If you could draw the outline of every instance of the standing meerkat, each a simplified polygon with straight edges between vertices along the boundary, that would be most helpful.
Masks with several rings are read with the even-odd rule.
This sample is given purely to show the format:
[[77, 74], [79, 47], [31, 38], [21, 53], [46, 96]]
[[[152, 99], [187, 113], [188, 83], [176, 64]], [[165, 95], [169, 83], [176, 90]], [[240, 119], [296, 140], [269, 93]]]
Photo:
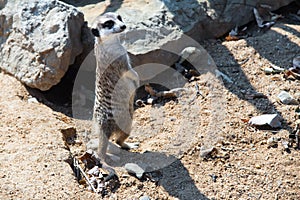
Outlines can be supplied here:
[[105, 162], [106, 153], [109, 139], [112, 135], [116, 135], [115, 141], [122, 148], [129, 149], [138, 147], [138, 143], [129, 143], [125, 142], [129, 135], [131, 130], [133, 113], [134, 109], [133, 107], [135, 91], [139, 85], [139, 78], [137, 73], [132, 67], [126, 49], [121, 44], [117, 34], [125, 30], [126, 26], [122, 20], [121, 16], [110, 12], [97, 17], [93, 25], [91, 30], [95, 38], [95, 44], [94, 48], [95, 52], [97, 66], [96, 67], [96, 76], [95, 97], [93, 119], [93, 132], [99, 136], [99, 142], [98, 153], [101, 159]]

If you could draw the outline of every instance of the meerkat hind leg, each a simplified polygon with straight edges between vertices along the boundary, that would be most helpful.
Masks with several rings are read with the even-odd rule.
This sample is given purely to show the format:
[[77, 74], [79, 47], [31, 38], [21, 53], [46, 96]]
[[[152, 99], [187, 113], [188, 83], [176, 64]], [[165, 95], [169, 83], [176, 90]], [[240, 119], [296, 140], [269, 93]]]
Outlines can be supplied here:
[[105, 132], [108, 130], [102, 129], [104, 128], [100, 126], [102, 125], [96, 124], [94, 126], [96, 134], [99, 136], [99, 143], [98, 150], [98, 154], [101, 160], [102, 159], [105, 163], [106, 154], [108, 146], [109, 139], [108, 135], [110, 134]]
[[129, 135], [122, 131], [120, 131], [118, 135], [118, 137], [116, 141], [117, 144], [121, 146], [121, 148], [126, 149], [135, 149], [139, 147], [139, 142], [135, 143], [129, 143], [124, 141], [129, 137]]
[[102, 168], [106, 169], [109, 173], [109, 174], [105, 179], [105, 181], [107, 181], [113, 178], [116, 174], [115, 170], [106, 162], [107, 158], [106, 154], [108, 146], [109, 138], [111, 134], [110, 130], [100, 125], [95, 121], [94, 122], [94, 127], [95, 135], [96, 133], [99, 137], [98, 155], [99, 157], [98, 159], [102, 166]]

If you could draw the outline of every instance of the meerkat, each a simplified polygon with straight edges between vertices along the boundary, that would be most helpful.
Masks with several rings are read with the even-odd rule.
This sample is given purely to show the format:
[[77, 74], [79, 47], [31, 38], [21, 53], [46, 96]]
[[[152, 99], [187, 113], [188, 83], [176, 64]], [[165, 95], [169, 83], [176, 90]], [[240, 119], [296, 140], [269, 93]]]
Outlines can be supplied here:
[[135, 91], [139, 86], [139, 78], [137, 72], [132, 68], [127, 51], [121, 44], [119, 40], [118, 33], [122, 32], [126, 29], [126, 25], [122, 20], [121, 16], [115, 13], [108, 12], [97, 17], [91, 29], [92, 34], [95, 36], [95, 43], [94, 50], [97, 64], [96, 69], [95, 102], [94, 101], [93, 120], [93, 130], [95, 134], [99, 136], [99, 144], [98, 151], [99, 157], [105, 161], [109, 139], [114, 135], [116, 136], [115, 141], [121, 148], [130, 149], [138, 147], [138, 143], [128, 143], [124, 141], [129, 137], [131, 130], [134, 107], [133, 107]]

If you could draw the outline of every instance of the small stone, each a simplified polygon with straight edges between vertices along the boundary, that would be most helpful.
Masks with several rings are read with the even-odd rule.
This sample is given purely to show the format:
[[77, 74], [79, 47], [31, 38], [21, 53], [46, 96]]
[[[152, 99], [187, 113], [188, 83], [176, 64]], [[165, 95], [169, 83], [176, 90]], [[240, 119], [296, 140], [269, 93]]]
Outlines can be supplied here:
[[277, 183], [277, 187], [280, 187], [282, 184], [282, 180], [278, 180]]
[[282, 144], [285, 150], [288, 150], [289, 149], [288, 142], [289, 141], [282, 140]]
[[81, 189], [84, 189], [86, 187], [83, 185], [79, 185], [80, 190]]
[[173, 122], [177, 120], [176, 119], [175, 117], [171, 117], [170, 120], [171, 121]]
[[216, 181], [218, 177], [217, 175], [213, 174], [209, 175], [211, 176], [213, 182], [217, 182]]
[[125, 168], [129, 174], [130, 173], [135, 174], [137, 178], [141, 179], [144, 173], [145, 172], [143, 168], [142, 168], [138, 165], [134, 163], [127, 163], [126, 165], [125, 163]]
[[103, 179], [104, 177], [102, 173], [99, 173], [98, 177], [99, 179]]
[[155, 101], [157, 98], [156, 97], [152, 97], [147, 99], [147, 104], [153, 105]]
[[76, 139], [75, 138], [74, 143], [80, 145], [82, 144], [82, 141], [78, 139]]
[[281, 91], [277, 97], [278, 97], [280, 101], [284, 104], [291, 105], [291, 104], [293, 105], [297, 105], [298, 103], [298, 101], [292, 97], [289, 93], [285, 91]]
[[266, 140], [262, 140], [260, 143], [260, 145], [262, 145], [267, 144], [267, 141]]
[[262, 115], [253, 117], [249, 120], [249, 124], [251, 125], [258, 126], [268, 125], [272, 127], [273, 128], [280, 128], [281, 126], [280, 118], [278, 114], [264, 114], [266, 115]]
[[269, 160], [269, 156], [266, 156], [265, 159], [266, 161]]
[[272, 68], [267, 67], [262, 70], [266, 73], [264, 74], [267, 74], [268, 75], [273, 73], [274, 71], [274, 69]]
[[256, 163], [255, 168], [260, 169], [261, 169], [261, 165], [257, 164]]
[[38, 100], [34, 97], [32, 97], [27, 100], [29, 104], [30, 103], [38, 103]]
[[[299, 68], [300, 70], [300, 56], [296, 56], [293, 60], [293, 67], [295, 68]], [[300, 11], [299, 9], [298, 13]]]
[[208, 148], [208, 149], [203, 146], [200, 148], [200, 157], [205, 158], [207, 158], [211, 156], [212, 154], [217, 153], [218, 153], [218, 150], [214, 147]]
[[146, 195], [145, 195], [141, 197], [140, 196], [139, 200], [150, 200], [150, 197]]
[[127, 174], [122, 174], [122, 178], [128, 178], [130, 176]]
[[267, 141], [268, 147], [276, 147], [278, 144], [278, 139], [275, 137], [270, 137]]

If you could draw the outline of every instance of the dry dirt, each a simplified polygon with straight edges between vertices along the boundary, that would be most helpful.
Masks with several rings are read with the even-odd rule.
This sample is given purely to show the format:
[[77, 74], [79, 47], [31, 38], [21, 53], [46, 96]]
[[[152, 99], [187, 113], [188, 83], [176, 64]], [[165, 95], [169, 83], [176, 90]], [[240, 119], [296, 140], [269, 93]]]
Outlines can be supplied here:
[[[232, 79], [233, 83], [225, 82], [220, 84], [210, 74], [202, 74], [197, 80], [184, 85], [191, 93], [185, 94], [177, 100], [173, 100], [152, 106], [148, 105], [137, 109], [135, 113], [133, 135], [129, 140], [142, 142], [136, 152], [125, 152], [132, 155], [156, 169], [155, 173], [149, 173], [155, 180], [144, 179], [140, 180], [127, 174], [120, 165], [116, 167], [119, 177], [120, 185], [115, 192], [104, 197], [106, 199], [137, 199], [145, 195], [153, 199], [300, 199], [300, 150], [295, 148], [295, 144], [286, 152], [281, 144], [282, 141], [288, 141], [293, 129], [297, 118], [295, 111], [298, 106], [280, 104], [276, 96], [284, 89], [300, 101], [300, 80], [287, 80], [280, 74], [266, 75], [262, 69], [273, 64], [287, 69], [292, 66], [292, 59], [300, 54], [300, 27], [299, 22], [287, 19], [281, 19], [269, 30], [260, 31], [252, 24], [247, 38], [236, 41], [211, 40], [201, 43], [214, 60], [219, 70], [226, 74]], [[69, 116], [69, 105], [62, 106], [48, 101], [40, 94], [24, 87], [16, 79], [0, 72], [0, 128], [0, 199], [99, 199], [100, 196], [89, 191], [77, 182], [70, 165], [70, 149], [74, 156], [83, 152], [84, 144], [68, 147], [65, 143], [60, 130], [72, 127], [76, 128], [79, 139], [84, 142], [82, 122]], [[262, 113], [277, 113], [282, 117], [283, 128], [279, 130], [262, 130], [248, 126], [245, 120]], [[200, 148], [205, 145], [214, 145], [219, 150], [218, 154], [206, 160], [199, 156]], [[269, 147], [266, 141], [272, 136], [279, 139], [278, 147]], [[263, 93], [267, 98], [248, 99], [246, 94], [252, 94], [256, 92]], [[212, 92], [211, 85], [207, 84], [208, 80], [215, 80], [217, 90], [222, 91], [216, 94]], [[195, 84], [197, 84], [203, 96], [196, 97]], [[35, 95], [39, 102], [34, 101], [30, 95]]]

